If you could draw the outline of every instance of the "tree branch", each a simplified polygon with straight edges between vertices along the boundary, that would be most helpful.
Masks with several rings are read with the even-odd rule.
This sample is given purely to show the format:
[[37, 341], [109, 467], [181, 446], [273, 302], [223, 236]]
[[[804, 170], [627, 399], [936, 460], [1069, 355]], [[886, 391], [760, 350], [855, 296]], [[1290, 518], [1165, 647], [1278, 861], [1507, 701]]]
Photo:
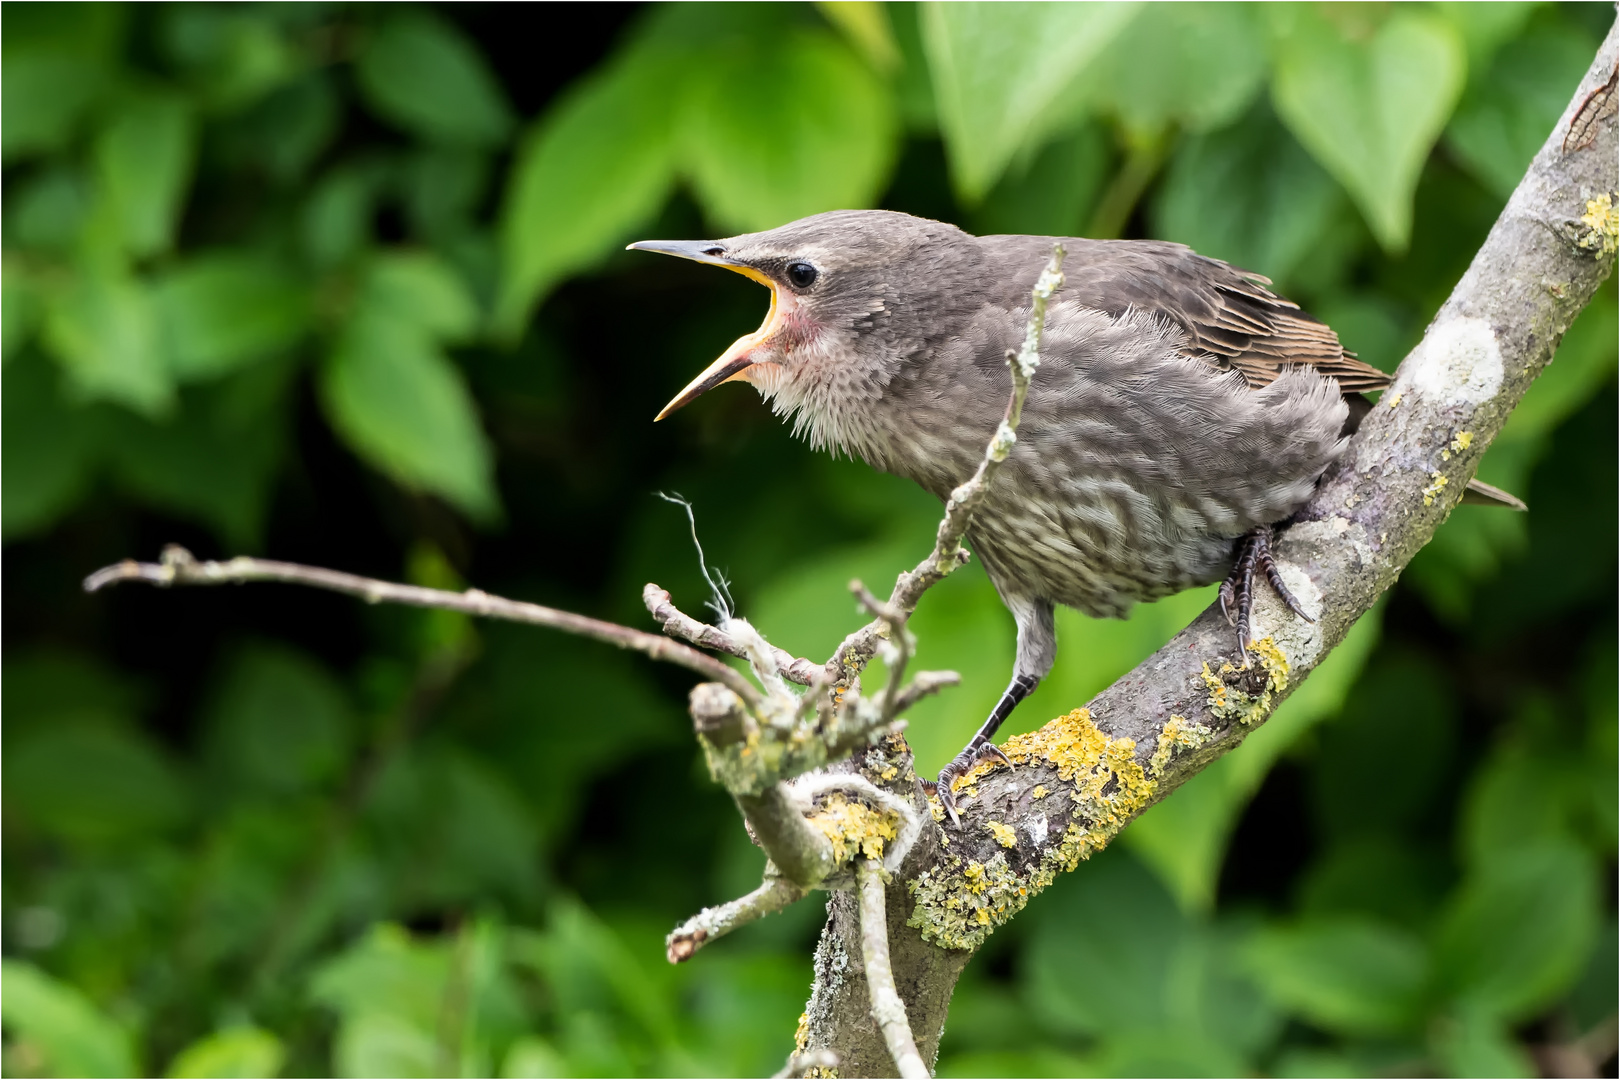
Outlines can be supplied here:
[[864, 967], [870, 995], [872, 1019], [877, 1023], [900, 1076], [906, 1080], [926, 1080], [931, 1074], [919, 1055], [907, 1018], [905, 1007], [896, 988], [890, 962], [887, 927], [887, 909], [882, 868], [873, 859], [866, 859], [857, 868]]
[[310, 586], [358, 597], [369, 603], [384, 602], [456, 611], [472, 615], [551, 628], [642, 653], [654, 659], [674, 663], [727, 686], [752, 704], [760, 700], [759, 690], [729, 666], [691, 648], [650, 633], [536, 604], [505, 599], [472, 588], [460, 593], [383, 581], [323, 568], [241, 556], [225, 561], [200, 561], [178, 545], [168, 545], [157, 564], [126, 560], [100, 569], [84, 579], [83, 588], [91, 594], [113, 584], [136, 581], [163, 587], [178, 585], [214, 585], [269, 581]]

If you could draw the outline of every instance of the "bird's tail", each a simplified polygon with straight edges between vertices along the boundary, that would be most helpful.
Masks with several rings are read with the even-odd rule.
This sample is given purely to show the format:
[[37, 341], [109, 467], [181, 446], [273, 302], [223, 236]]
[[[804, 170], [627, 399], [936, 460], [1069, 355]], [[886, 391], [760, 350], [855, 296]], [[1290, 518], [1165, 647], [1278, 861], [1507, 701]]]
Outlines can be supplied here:
[[1529, 508], [1521, 499], [1502, 489], [1476, 479], [1471, 479], [1467, 484], [1462, 503], [1466, 504], [1496, 506], [1524, 512]]

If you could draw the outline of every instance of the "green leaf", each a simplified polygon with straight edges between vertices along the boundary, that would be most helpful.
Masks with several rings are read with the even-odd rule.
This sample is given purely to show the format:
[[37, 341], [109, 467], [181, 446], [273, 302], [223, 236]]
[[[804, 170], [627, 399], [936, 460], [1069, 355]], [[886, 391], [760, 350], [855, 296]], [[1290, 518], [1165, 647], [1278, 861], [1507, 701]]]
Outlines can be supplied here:
[[676, 58], [640, 53], [622, 57], [584, 79], [559, 100], [520, 145], [498, 223], [503, 273], [495, 313], [495, 328], [506, 339], [516, 339], [535, 304], [563, 278], [601, 262], [650, 218], [668, 196], [674, 174], [674, 94], [683, 86]]
[[90, 186], [79, 168], [64, 164], [48, 164], [36, 175], [16, 183], [16, 193], [9, 207], [6, 224], [8, 240], [24, 246], [65, 254], [75, 250], [84, 232], [91, 210]]
[[379, 190], [385, 179], [385, 170], [371, 161], [360, 164], [347, 163], [331, 170], [314, 186], [303, 208], [301, 228], [304, 249], [317, 265], [326, 266], [342, 262], [355, 256], [371, 238], [374, 212]]
[[1047, 125], [1062, 93], [1082, 70], [1100, 56], [1136, 14], [1136, 5], [1124, 3], [960, 3], [927, 3], [922, 10], [922, 27], [953, 183], [964, 200], [976, 201], [989, 191], [1017, 152], [1051, 134]]
[[414, 325], [435, 339], [450, 342], [463, 341], [472, 335], [479, 323], [479, 312], [473, 299], [456, 273], [436, 256], [429, 253], [388, 252], [377, 256], [367, 268], [360, 303], [369, 316]]
[[[1053, 1033], [1095, 1035], [1123, 1059], [1117, 1065], [1098, 1068], [1102, 1075], [1184, 1075], [1190, 1059], [1206, 1062], [1201, 1068], [1222, 1076], [1244, 1071], [1242, 1059], [1273, 1039], [1281, 1017], [1243, 974], [1221, 929], [1187, 917], [1153, 874], [1124, 852], [1110, 851], [1096, 858], [1025, 913], [1032, 920], [1018, 966], [1026, 972], [1025, 1005]], [[1146, 1058], [1181, 1061], [1181, 1067], [1149, 1071]]]
[[1064, 236], [1080, 236], [1108, 177], [1113, 160], [1108, 136], [1101, 125], [1092, 123], [1047, 144], [1021, 168], [1016, 161], [979, 206], [971, 222], [971, 231], [983, 235], [1007, 233]]
[[844, 0], [838, 3], [831, 0], [818, 0], [816, 8], [866, 60], [874, 70], [886, 74], [895, 70], [901, 63], [901, 55], [886, 6], [874, 0]]
[[368, 103], [378, 115], [424, 139], [481, 146], [497, 146], [513, 126], [512, 113], [499, 84], [474, 43], [448, 23], [416, 10], [387, 20], [365, 44], [357, 63], [358, 83]]
[[156, 280], [154, 295], [172, 370], [180, 381], [216, 377], [295, 343], [308, 328], [311, 316], [309, 291], [297, 278], [275, 262], [249, 249], [234, 249], [197, 256], [178, 264]]
[[216, 700], [210, 710], [205, 746], [211, 779], [234, 792], [263, 792], [284, 795], [327, 784], [338, 777], [352, 744], [354, 723], [347, 697], [328, 671], [304, 655], [282, 647], [264, 645], [238, 655], [226, 671]]
[[127, 251], [140, 257], [166, 251], [171, 247], [192, 172], [196, 138], [195, 121], [187, 105], [177, 97], [154, 94], [128, 95], [99, 134], [94, 148], [97, 181]]
[[1164, 3], [1147, 3], [1079, 78], [1067, 95], [1117, 116], [1129, 131], [1150, 138], [1171, 124], [1196, 133], [1221, 127], [1244, 112], [1262, 86], [1268, 67], [1263, 31], [1254, 8], [1246, 4]]
[[0, 279], [0, 349], [0, 360], [9, 360], [31, 339], [40, 321], [45, 300], [41, 286], [19, 261], [7, 258]]
[[1403, 252], [1410, 240], [1414, 195], [1419, 175], [1461, 92], [1466, 72], [1466, 58], [1460, 37], [1451, 25], [1417, 9], [1397, 8], [1376, 30], [1345, 24], [1360, 12], [1344, 14], [1302, 4], [1282, 6], [1273, 15], [1279, 30], [1272, 95], [1279, 115], [1300, 141], [1348, 191], [1386, 251]]
[[1436, 967], [1443, 990], [1467, 1009], [1511, 1023], [1531, 1017], [1558, 998], [1578, 976], [1597, 929], [1599, 915], [1596, 872], [1587, 854], [1567, 843], [1553, 841], [1535, 847], [1504, 850], [1468, 876], [1442, 918], [1436, 936]]
[[1170, 798], [1153, 806], [1125, 831], [1121, 840], [1158, 873], [1182, 905], [1190, 910], [1207, 909], [1214, 904], [1216, 887], [1230, 838], [1240, 815], [1280, 756], [1316, 724], [1338, 711], [1380, 635], [1381, 609], [1376, 609], [1361, 618], [1346, 637], [1264, 725], [1245, 739], [1244, 743], [1191, 778]]
[[186, 74], [188, 82], [213, 111], [230, 112], [251, 105], [304, 68], [307, 61], [273, 22], [263, 17], [263, 10], [240, 6], [181, 5], [163, 10], [162, 37], [167, 53]]
[[497, 512], [491, 449], [480, 425], [476, 406], [458, 369], [421, 329], [399, 321], [389, 312], [362, 308], [350, 319], [321, 372], [320, 387], [327, 415], [334, 428], [357, 454], [407, 488], [423, 489], [444, 497], [475, 519], [490, 520]]
[[7, 803], [17, 808], [17, 820], [69, 841], [96, 844], [125, 842], [171, 829], [183, 820], [188, 810], [186, 787], [163, 752], [141, 733], [111, 717], [86, 714], [61, 719], [7, 744], [3, 765]]
[[60, 151], [70, 142], [108, 85], [121, 47], [127, 10], [110, 3], [24, 5], [7, 11], [3, 64], [0, 68], [0, 154], [7, 166], [23, 156]]
[[0, 489], [3, 493], [3, 522], [0, 531], [9, 540], [44, 531], [77, 503], [88, 487], [101, 443], [101, 427], [89, 410], [65, 402], [58, 388], [59, 373], [38, 355], [26, 355], [6, 368], [0, 409]]
[[1184, 243], [1203, 254], [1285, 282], [1304, 261], [1322, 259], [1321, 243], [1340, 218], [1351, 213], [1342, 190], [1281, 125], [1264, 104], [1238, 124], [1218, 132], [1193, 136], [1180, 144], [1150, 209], [1155, 236]]
[[344, 1024], [340, 1030], [332, 1053], [338, 1075], [346, 1077], [412, 1077], [429, 1078], [445, 1075], [445, 1055], [441, 1052], [430, 1028], [424, 1029], [385, 1013], [366, 1013]]
[[1542, 1075], [1535, 1063], [1500, 1020], [1477, 1010], [1465, 1010], [1459, 1016], [1440, 1017], [1433, 1026], [1431, 1045], [1446, 1075], [1461, 1077], [1534, 1077]]
[[166, 415], [173, 407], [174, 393], [168, 366], [160, 351], [158, 318], [147, 286], [121, 267], [98, 265], [85, 267], [54, 294], [45, 320], [44, 339], [47, 347], [68, 373], [76, 390], [83, 398], [112, 400], [150, 416]]
[[1548, 138], [1590, 62], [1595, 45], [1582, 32], [1561, 22], [1543, 22], [1503, 47], [1485, 77], [1472, 82], [1446, 132], [1447, 141], [1480, 180], [1502, 199], [1512, 194], [1534, 156]]
[[179, 412], [158, 422], [121, 412], [108, 417], [107, 445], [120, 447], [108, 462], [123, 487], [140, 500], [212, 526], [228, 546], [251, 549], [259, 546], [272, 488], [285, 445], [287, 365], [257, 365], [189, 392]]
[[1295, 1011], [1312, 1023], [1331, 1031], [1355, 1035], [1391, 1033], [1413, 1028], [1422, 1021], [1422, 997], [1427, 971], [1427, 960], [1422, 941], [1376, 922], [1351, 918], [1319, 919], [1258, 931], [1245, 948], [1246, 967], [1277, 1004]]
[[274, 1035], [259, 1028], [244, 1027], [228, 1029], [205, 1036], [179, 1052], [169, 1066], [167, 1076], [173, 1078], [237, 1077], [242, 1078], [271, 1077], [278, 1073], [286, 1055], [282, 1042]]
[[[892, 94], [871, 70], [843, 44], [825, 33], [801, 31], [721, 59], [686, 104], [684, 166], [707, 213], [729, 231], [764, 230], [820, 211], [872, 206], [881, 194], [897, 155], [899, 128]], [[816, 94], [738, 94], [737, 87], [771, 85], [818, 87]]]
[[133, 1038], [122, 1026], [97, 1008], [79, 989], [49, 976], [30, 963], [8, 959], [0, 962], [0, 1008], [8, 1033], [38, 1049], [50, 1074], [61, 1076], [108, 1077], [135, 1076], [139, 1071]]
[[13, 56], [9, 52], [0, 68], [0, 157], [8, 165], [27, 156], [59, 151], [72, 139], [86, 114], [107, 85], [107, 71], [84, 57], [44, 53], [25, 53]]

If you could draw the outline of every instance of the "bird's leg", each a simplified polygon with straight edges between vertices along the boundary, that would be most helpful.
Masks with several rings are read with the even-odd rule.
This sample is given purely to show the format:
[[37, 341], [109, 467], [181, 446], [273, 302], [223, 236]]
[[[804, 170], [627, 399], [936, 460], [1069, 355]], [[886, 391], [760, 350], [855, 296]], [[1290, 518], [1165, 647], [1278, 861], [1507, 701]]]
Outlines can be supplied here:
[[1021, 674], [1016, 675], [981, 728], [959, 754], [941, 770], [937, 782], [923, 781], [925, 789], [938, 795], [942, 805], [954, 825], [960, 824], [951, 787], [954, 780], [965, 773], [982, 759], [989, 758], [1011, 767], [1013, 763], [991, 741], [996, 731], [1021, 701], [1039, 685], [1039, 678]]
[[1306, 612], [1284, 583], [1271, 551], [1272, 526], [1260, 526], [1238, 540], [1233, 568], [1219, 589], [1219, 600], [1222, 612], [1229, 624], [1236, 628], [1239, 649], [1247, 665], [1247, 647], [1252, 643], [1250, 618], [1253, 598], [1253, 581], [1256, 568], [1260, 569], [1276, 593], [1297, 616], [1313, 624], [1315, 619]]

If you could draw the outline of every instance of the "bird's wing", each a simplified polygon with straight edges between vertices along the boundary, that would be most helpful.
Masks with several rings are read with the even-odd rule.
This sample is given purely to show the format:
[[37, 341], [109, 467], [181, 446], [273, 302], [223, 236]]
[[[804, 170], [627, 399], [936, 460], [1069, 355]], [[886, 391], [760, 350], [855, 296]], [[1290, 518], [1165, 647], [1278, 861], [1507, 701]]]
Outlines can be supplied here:
[[[1181, 326], [1198, 356], [1221, 368], [1239, 371], [1252, 388], [1266, 386], [1288, 367], [1309, 366], [1335, 379], [1346, 394], [1383, 390], [1393, 378], [1344, 350], [1333, 330], [1269, 289], [1269, 279], [1200, 255], [1182, 245], [1156, 241], [1098, 241], [1074, 239], [1064, 241], [1070, 252], [1062, 298], [1118, 316], [1130, 309], [1157, 312]], [[1051, 240], [1016, 238], [1036, 243], [1021, 246], [1049, 248]]]

